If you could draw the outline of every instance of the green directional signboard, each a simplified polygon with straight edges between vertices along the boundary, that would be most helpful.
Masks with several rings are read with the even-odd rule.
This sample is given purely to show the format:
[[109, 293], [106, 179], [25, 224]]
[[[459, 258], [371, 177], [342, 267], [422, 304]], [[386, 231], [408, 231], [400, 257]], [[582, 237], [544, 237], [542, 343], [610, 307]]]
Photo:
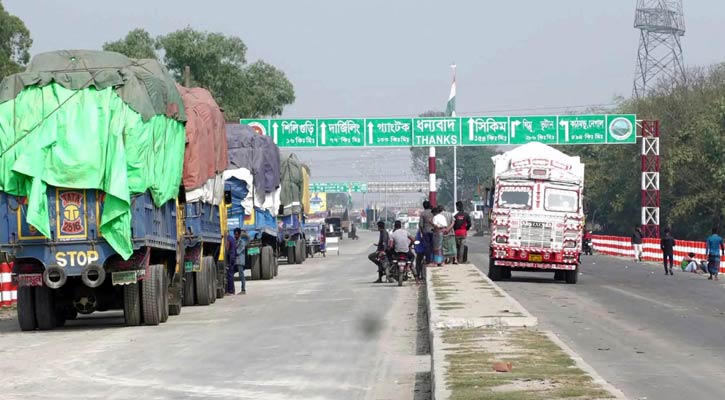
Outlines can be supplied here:
[[325, 147], [360, 147], [365, 145], [365, 130], [364, 119], [317, 119], [318, 129], [318, 145]]
[[367, 191], [367, 183], [357, 182], [342, 183], [336, 182], [326, 182], [322, 183], [309, 183], [309, 190], [312, 192], [335, 193], [345, 193], [349, 192], [366, 193]]
[[329, 148], [346, 147], [481, 146], [517, 145], [535, 142], [555, 145], [582, 144], [624, 144], [636, 142], [636, 116], [632, 114], [602, 114], [598, 115], [482, 116], [431, 118], [353, 118], [321, 119], [242, 119], [241, 123], [250, 125], [257, 133], [273, 137], [279, 147], [306, 147]]
[[461, 118], [451, 117], [449, 118], [413, 118], [413, 146], [453, 146], [460, 145], [460, 136]]
[[388, 119], [367, 119], [365, 124], [366, 130], [367, 146], [385, 147], [388, 146], [412, 146], [413, 119]]
[[509, 144], [509, 121], [508, 117], [462, 117], [463, 123], [462, 144], [467, 146], [476, 145], [504, 145]]

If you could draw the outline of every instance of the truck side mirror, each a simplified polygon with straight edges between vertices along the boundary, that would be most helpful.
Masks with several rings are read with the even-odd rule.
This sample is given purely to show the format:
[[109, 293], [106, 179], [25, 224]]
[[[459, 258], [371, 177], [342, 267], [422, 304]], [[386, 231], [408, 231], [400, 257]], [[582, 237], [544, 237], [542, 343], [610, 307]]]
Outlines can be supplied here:
[[228, 205], [232, 204], [232, 198], [231, 191], [224, 190], [224, 202], [227, 206]]

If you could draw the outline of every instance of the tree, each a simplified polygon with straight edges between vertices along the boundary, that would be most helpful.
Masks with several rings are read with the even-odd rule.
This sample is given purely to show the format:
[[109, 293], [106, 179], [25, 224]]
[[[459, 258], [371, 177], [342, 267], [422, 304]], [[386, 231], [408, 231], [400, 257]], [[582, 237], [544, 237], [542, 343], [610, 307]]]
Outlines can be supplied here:
[[21, 71], [30, 58], [29, 50], [32, 44], [32, 40], [29, 31], [22, 20], [16, 16], [9, 14], [0, 3], [0, 79], [8, 75]]
[[[493, 172], [491, 158], [496, 152], [487, 147], [475, 147], [459, 147], [457, 153], [458, 199], [464, 202], [476, 200], [485, 195], [483, 188], [490, 186]], [[437, 203], [446, 206], [446, 210], [453, 210], [453, 167], [453, 147], [436, 147], [436, 177], [439, 184], [437, 190]], [[411, 147], [412, 172], [423, 180], [428, 180], [428, 147]], [[429, 111], [419, 115], [423, 117], [442, 117], [444, 113], [436, 111]]]
[[227, 36], [217, 33], [202, 32], [186, 28], [158, 38], [158, 47], [164, 50], [164, 61], [171, 72], [180, 80], [185, 66], [190, 68], [192, 82], [210, 90], [219, 104], [224, 108], [227, 118], [234, 120], [240, 118], [254, 118], [264, 116], [277, 116], [281, 114], [284, 106], [294, 103], [295, 97], [293, 87], [282, 72], [261, 60], [245, 68], [247, 47], [240, 38]]
[[[639, 119], [654, 119], [660, 121], [661, 176], [660, 181], [661, 209], [660, 225], [671, 227], [676, 237], [684, 239], [702, 240], [713, 226], [722, 226], [725, 210], [725, 202], [722, 197], [725, 187], [725, 63], [710, 68], [689, 70], [685, 81], [676, 83], [664, 82], [646, 98], [625, 101], [614, 112], [636, 113]], [[627, 234], [633, 225], [640, 221], [640, 163], [638, 146], [583, 146], [568, 152], [581, 155], [586, 165], [585, 196], [588, 206], [588, 220], [602, 226], [602, 232], [613, 234]]]
[[129, 57], [138, 59], [143, 58], [157, 58], [156, 51], [156, 41], [145, 29], [138, 28], [131, 31], [122, 39], [116, 41], [103, 43], [103, 50], [117, 52], [125, 55]]

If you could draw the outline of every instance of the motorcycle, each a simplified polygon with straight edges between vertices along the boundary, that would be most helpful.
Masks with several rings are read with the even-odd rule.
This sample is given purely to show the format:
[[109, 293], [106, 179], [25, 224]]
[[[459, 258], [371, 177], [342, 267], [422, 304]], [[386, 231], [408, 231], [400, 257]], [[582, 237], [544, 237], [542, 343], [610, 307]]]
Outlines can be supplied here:
[[591, 239], [584, 239], [582, 243], [582, 250], [585, 255], [591, 255], [593, 254], [593, 250], [592, 241]]
[[388, 282], [397, 281], [399, 287], [403, 285], [403, 281], [409, 280], [414, 277], [413, 266], [412, 268], [413, 262], [409, 254], [401, 253], [394, 254], [392, 264], [386, 264], [389, 266], [385, 270], [385, 274]]

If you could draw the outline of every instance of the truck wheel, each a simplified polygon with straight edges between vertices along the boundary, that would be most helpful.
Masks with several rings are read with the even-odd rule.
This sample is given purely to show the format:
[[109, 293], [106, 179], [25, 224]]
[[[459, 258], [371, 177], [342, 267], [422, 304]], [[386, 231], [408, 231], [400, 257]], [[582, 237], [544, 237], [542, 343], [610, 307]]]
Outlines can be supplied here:
[[176, 272], [172, 280], [172, 284], [169, 290], [171, 294], [172, 289], [176, 294], [173, 297], [175, 298], [175, 302], [169, 304], [169, 315], [172, 316], [180, 315], [183, 302], [183, 273]]
[[299, 243], [300, 243], [300, 247], [301, 251], [300, 252], [302, 256], [302, 260], [303, 262], [306, 261], [307, 257], [307, 248], [306, 241], [303, 239], [301, 239]]
[[254, 255], [250, 257], [251, 267], [251, 280], [260, 280], [261, 278], [261, 252], [260, 250], [260, 254]]
[[279, 261], [275, 254], [274, 253], [274, 249], [273, 251], [272, 258], [274, 271], [274, 275], [275, 277], [278, 276], [279, 268]]
[[191, 272], [183, 273], [182, 296], [182, 306], [193, 306], [195, 303], [195, 294], [194, 287], [195, 273]]
[[268, 246], [263, 246], [260, 253], [260, 257], [261, 277], [264, 280], [268, 280], [273, 278], [274, 276], [271, 253], [271, 248]]
[[164, 303], [162, 298], [163, 292], [162, 288], [163, 284], [163, 265], [149, 265], [150, 274], [147, 275], [141, 284], [143, 321], [146, 325], [158, 325], [161, 321], [162, 307]]
[[30, 286], [19, 286], [17, 292], [17, 315], [19, 326], [22, 331], [31, 331], [37, 329], [35, 310], [34, 287]]
[[162, 276], [161, 293], [161, 307], [160, 322], [163, 323], [168, 321], [169, 315], [169, 280], [167, 272], [165, 267], [162, 267]]
[[565, 280], [565, 271], [555, 271], [554, 276], [554, 280], [557, 281], [561, 281]]
[[226, 269], [224, 261], [217, 261], [216, 266], [217, 264], [217, 280], [216, 297], [219, 299], [224, 298], [226, 291], [227, 282], [226, 281]]
[[502, 270], [502, 279], [507, 279], [505, 280], [511, 279], [512, 274], [511, 267], [503, 267]]
[[296, 252], [295, 259], [295, 263], [297, 264], [301, 264], [304, 260], [304, 248], [303, 241], [299, 240], [297, 240], [295, 248]]
[[287, 263], [290, 264], [294, 264], [295, 262], [295, 253], [296, 255], [295, 247], [289, 247], [289, 246], [286, 248], [287, 252]]
[[566, 283], [569, 284], [576, 284], [578, 280], [578, 266], [575, 270], [569, 271], [565, 271], [565, 275]]
[[215, 261], [213, 257], [208, 257], [207, 266], [208, 264], [209, 282], [209, 293], [210, 303], [213, 304], [216, 302], [217, 276], [216, 269], [216, 265]]
[[123, 308], [125, 325], [129, 326], [137, 326], [141, 324], [141, 301], [139, 288], [140, 284], [138, 283], [124, 285], [123, 290], [123, 298], [124, 304]]
[[493, 281], [500, 281], [502, 273], [501, 269], [503, 269], [499, 266], [495, 266], [493, 258], [490, 258], [489, 263], [489, 275], [488, 273], [489, 278]]
[[201, 270], [194, 273], [195, 277], [195, 291], [197, 303], [199, 305], [206, 306], [210, 304], [211, 300], [209, 294], [209, 275], [207, 257], [203, 257], [201, 261]]
[[35, 314], [38, 327], [41, 330], [49, 330], [53, 329], [57, 326], [56, 311], [54, 302], [53, 293], [48, 287], [42, 286], [35, 287]]

